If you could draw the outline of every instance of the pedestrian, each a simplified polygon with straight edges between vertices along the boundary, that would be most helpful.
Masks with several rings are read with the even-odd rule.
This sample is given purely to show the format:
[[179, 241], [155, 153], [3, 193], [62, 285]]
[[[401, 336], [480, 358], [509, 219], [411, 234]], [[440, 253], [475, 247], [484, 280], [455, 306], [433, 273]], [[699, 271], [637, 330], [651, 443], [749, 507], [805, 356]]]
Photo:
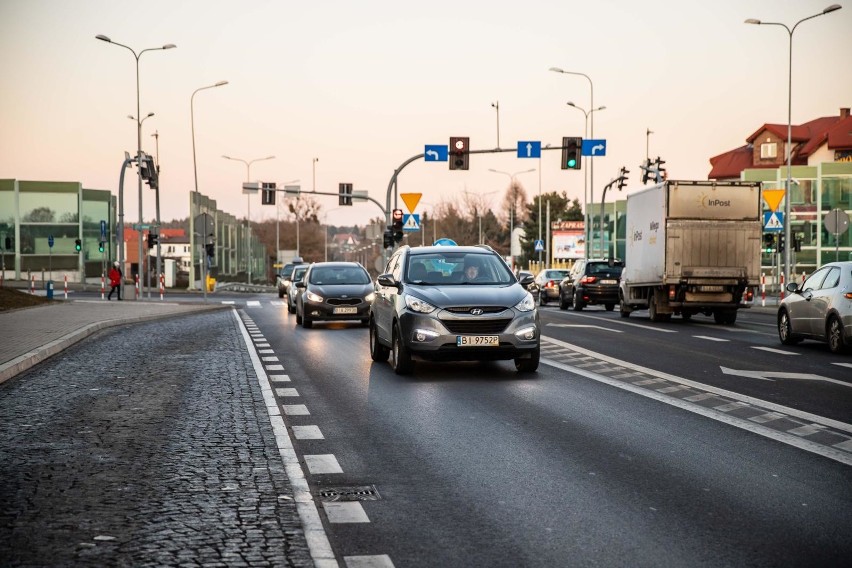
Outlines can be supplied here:
[[115, 261], [112, 268], [110, 270], [108, 275], [110, 281], [111, 289], [107, 297], [110, 301], [113, 292], [117, 292], [117, 298], [120, 302], [122, 300], [121, 291], [123, 276], [119, 262]]

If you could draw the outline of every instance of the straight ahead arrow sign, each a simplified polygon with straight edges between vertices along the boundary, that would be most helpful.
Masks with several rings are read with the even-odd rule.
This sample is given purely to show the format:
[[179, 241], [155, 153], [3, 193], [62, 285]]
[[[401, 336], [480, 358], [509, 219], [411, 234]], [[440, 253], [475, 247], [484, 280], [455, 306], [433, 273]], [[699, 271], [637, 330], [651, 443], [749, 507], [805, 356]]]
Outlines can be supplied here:
[[852, 383], [848, 383], [810, 373], [799, 373], [772, 371], [754, 371], [731, 369], [720, 365], [720, 368], [724, 374], [764, 380], [784, 379], [803, 380], [821, 381], [833, 383], [848, 387], [852, 387]]

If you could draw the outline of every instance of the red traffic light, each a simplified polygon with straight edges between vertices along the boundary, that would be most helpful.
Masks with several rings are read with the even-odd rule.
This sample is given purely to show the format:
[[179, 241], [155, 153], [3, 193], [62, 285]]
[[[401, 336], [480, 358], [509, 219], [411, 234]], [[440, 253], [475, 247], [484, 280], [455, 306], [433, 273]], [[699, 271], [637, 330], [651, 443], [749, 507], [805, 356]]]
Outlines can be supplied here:
[[392, 219], [395, 220], [401, 221], [403, 218], [403, 210], [401, 209], [394, 209], [392, 212]]

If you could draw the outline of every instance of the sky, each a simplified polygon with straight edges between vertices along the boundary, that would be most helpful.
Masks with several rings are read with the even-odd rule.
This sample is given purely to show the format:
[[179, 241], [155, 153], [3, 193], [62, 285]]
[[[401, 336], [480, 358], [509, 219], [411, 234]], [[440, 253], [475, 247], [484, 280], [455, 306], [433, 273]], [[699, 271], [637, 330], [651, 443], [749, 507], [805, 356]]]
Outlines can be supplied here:
[[[670, 179], [707, 179], [709, 158], [740, 146], [762, 123], [787, 123], [788, 34], [782, 27], [745, 25], [747, 17], [790, 25], [829, 6], [832, 0], [603, 0], [580, 2], [569, 0], [483, 0], [412, 2], [396, 0], [203, 0], [0, 0], [0, 179], [79, 181], [84, 187], [116, 193], [124, 152], [136, 153], [136, 105], [136, 61], [130, 50], [94, 38], [100, 33], [137, 51], [174, 43], [177, 49], [146, 51], [139, 58], [141, 116], [156, 113], [142, 124], [142, 149], [160, 159], [161, 219], [169, 220], [189, 215], [189, 193], [196, 188], [217, 201], [219, 208], [240, 218], [275, 219], [276, 209], [242, 193], [243, 181], [297, 182], [304, 191], [335, 192], [342, 181], [384, 204], [393, 172], [429, 144], [447, 144], [450, 136], [468, 136], [471, 150], [517, 147], [518, 140], [560, 146], [563, 136], [585, 136], [585, 113], [565, 104], [570, 101], [587, 111], [604, 105], [587, 120], [595, 139], [606, 139], [606, 156], [594, 158], [594, 180], [587, 163], [582, 171], [560, 170], [558, 150], [544, 150], [541, 159], [519, 158], [515, 152], [471, 155], [469, 171], [450, 171], [447, 164], [415, 160], [398, 174], [400, 193], [423, 193], [417, 214], [469, 193], [498, 208], [514, 171], [537, 170], [517, 176], [531, 199], [540, 192], [560, 191], [583, 202], [586, 182], [598, 204], [604, 186], [625, 166], [631, 171], [625, 193], [642, 187], [640, 165], [648, 155], [665, 159]], [[801, 123], [852, 106], [852, 4], [801, 24], [793, 35], [792, 123]], [[318, 196], [324, 222], [337, 225], [364, 224], [383, 213], [372, 201], [339, 209], [336, 197]], [[131, 172], [125, 183], [125, 214], [130, 223], [139, 218], [137, 185]], [[144, 219], [154, 218], [154, 193], [144, 186]], [[274, 155], [249, 167], [222, 155], [248, 160]], [[551, 66], [589, 76], [554, 73]], [[223, 80], [229, 84], [195, 92]]]

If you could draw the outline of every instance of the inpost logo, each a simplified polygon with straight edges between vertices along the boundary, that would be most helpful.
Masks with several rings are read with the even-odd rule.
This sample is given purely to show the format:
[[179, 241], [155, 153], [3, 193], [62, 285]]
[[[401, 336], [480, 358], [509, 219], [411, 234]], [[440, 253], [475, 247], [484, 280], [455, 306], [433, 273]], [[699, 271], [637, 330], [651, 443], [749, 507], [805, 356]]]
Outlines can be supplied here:
[[698, 195], [696, 199], [698, 207], [703, 209], [707, 209], [719, 207], [731, 207], [731, 201], [722, 199], [714, 198], [703, 192]]

